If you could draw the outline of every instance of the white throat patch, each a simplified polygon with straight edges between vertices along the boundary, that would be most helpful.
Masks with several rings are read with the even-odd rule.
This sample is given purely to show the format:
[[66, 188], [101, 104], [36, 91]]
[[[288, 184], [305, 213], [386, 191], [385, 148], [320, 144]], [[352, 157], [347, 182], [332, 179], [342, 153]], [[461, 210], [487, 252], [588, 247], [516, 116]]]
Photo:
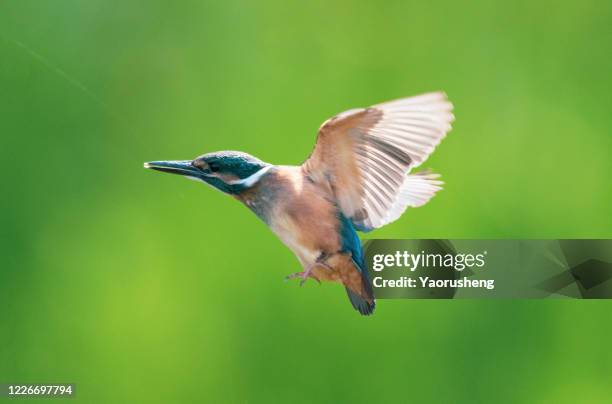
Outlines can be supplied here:
[[242, 185], [246, 187], [251, 187], [260, 180], [262, 176], [268, 172], [274, 166], [268, 165], [246, 178], [238, 180], [228, 181], [227, 184], [232, 185]]

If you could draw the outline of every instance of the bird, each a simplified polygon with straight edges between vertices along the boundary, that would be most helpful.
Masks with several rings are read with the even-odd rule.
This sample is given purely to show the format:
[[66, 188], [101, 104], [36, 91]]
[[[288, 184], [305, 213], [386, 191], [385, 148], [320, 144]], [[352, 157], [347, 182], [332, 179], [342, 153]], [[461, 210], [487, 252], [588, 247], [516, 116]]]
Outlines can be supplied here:
[[307, 279], [339, 283], [344, 286], [351, 304], [361, 315], [371, 315], [377, 307], [358, 232], [368, 232], [397, 220], [407, 209], [424, 206], [444, 185], [438, 175], [429, 170], [412, 172], [426, 160], [449, 131], [454, 120], [453, 106], [444, 92], [431, 92], [415, 96], [393, 100], [368, 107], [347, 110], [325, 121], [319, 128], [315, 146], [309, 157], [299, 166], [269, 164], [245, 152], [223, 151], [204, 154], [192, 160], [153, 161], [144, 163], [144, 167], [162, 172], [180, 175], [206, 184], [236, 199], [257, 215], [296, 256], [303, 270], [287, 276], [286, 279], [300, 279], [300, 287]]

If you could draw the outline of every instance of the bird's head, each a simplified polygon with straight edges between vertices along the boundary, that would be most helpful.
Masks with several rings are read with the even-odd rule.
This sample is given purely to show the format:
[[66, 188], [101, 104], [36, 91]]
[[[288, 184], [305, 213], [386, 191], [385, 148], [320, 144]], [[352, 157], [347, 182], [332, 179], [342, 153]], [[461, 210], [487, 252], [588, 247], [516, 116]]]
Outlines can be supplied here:
[[225, 193], [234, 195], [254, 185], [272, 166], [246, 153], [234, 151], [223, 151], [205, 154], [192, 160], [176, 161], [157, 161], [144, 163], [144, 167], [164, 172], [181, 175], [188, 178], [204, 182]]

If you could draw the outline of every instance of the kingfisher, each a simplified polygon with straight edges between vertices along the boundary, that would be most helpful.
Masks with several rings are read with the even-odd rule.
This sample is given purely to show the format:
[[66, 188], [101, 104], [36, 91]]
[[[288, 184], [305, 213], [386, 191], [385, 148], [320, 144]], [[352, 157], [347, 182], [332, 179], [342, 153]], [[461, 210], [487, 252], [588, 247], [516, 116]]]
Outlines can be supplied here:
[[269, 164], [245, 152], [225, 151], [208, 153], [191, 160], [156, 161], [145, 163], [145, 168], [183, 176], [207, 184], [239, 201], [257, 215], [296, 256], [303, 270], [290, 275], [286, 279], [299, 279], [302, 286], [307, 279], [339, 283], [344, 286], [352, 306], [363, 315], [373, 314], [376, 303], [357, 231], [367, 232], [397, 220], [409, 207], [414, 208], [426, 204], [442, 186], [439, 176], [428, 170], [417, 172], [412, 171], [424, 162], [451, 129], [453, 106], [444, 92], [433, 92], [343, 112], [325, 121], [319, 128], [315, 146], [310, 156], [299, 166]]

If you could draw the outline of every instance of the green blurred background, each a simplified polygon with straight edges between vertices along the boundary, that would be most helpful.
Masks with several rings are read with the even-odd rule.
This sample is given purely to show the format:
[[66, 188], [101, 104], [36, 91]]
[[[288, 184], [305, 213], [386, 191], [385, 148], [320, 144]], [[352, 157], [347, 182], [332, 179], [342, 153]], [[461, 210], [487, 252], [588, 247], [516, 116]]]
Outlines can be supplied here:
[[298, 164], [310, 153], [319, 123], [339, 111], [432, 90], [444, 89], [456, 106], [455, 128], [425, 165], [443, 174], [447, 187], [428, 206], [410, 211], [394, 224], [368, 234], [369, 238], [608, 238], [612, 236], [611, 202], [612, 8], [611, 1], [424, 1], [205, 2], [199, 1], [15, 0], [0, 2], [0, 145], [1, 157], [0, 382], [75, 382], [79, 402], [100, 403], [123, 402], [443, 402], [602, 402], [610, 400], [612, 302], [598, 301], [381, 301], [373, 318], [362, 318], [354, 312], [340, 286], [285, 283], [282, 277], [299, 269], [297, 260], [252, 213], [235, 201], [196, 183], [142, 169], [144, 160], [191, 158], [204, 152], [228, 149], [243, 150], [273, 163]]

